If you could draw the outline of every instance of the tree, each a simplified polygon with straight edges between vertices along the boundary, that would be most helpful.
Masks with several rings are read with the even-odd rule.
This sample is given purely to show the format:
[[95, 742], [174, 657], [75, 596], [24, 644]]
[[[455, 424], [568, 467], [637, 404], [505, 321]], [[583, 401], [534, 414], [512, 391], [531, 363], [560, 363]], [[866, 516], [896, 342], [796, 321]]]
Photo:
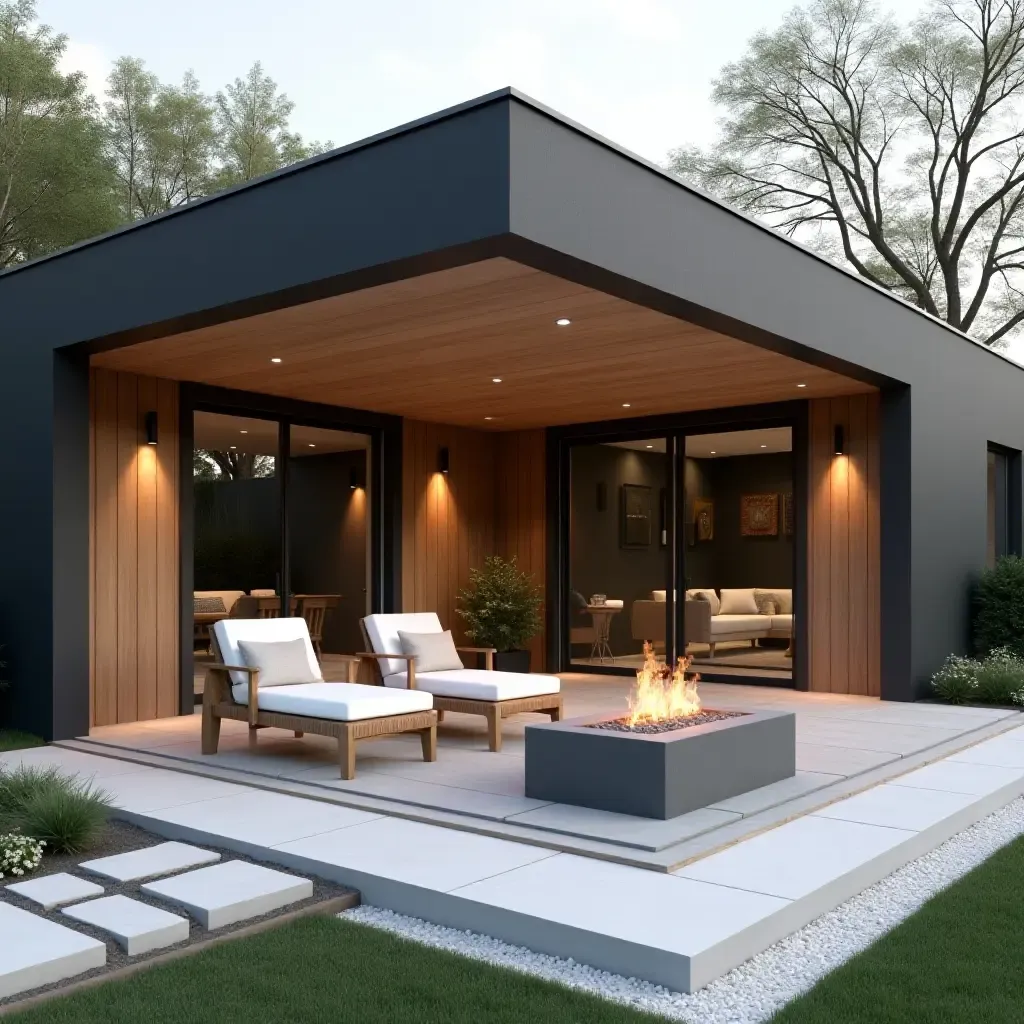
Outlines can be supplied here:
[[156, 76], [146, 70], [143, 61], [125, 56], [116, 62], [108, 80], [108, 101], [105, 107], [105, 122], [110, 156], [118, 178], [119, 209], [123, 220], [129, 221], [155, 214], [209, 193], [214, 175], [213, 161], [216, 145], [212, 102], [200, 92], [195, 75], [188, 71], [180, 88], [161, 85]]
[[218, 187], [225, 187], [247, 181], [330, 148], [332, 143], [304, 143], [299, 135], [288, 132], [289, 119], [295, 106], [256, 62], [244, 78], [239, 78], [216, 95], [218, 132], [220, 137], [222, 167], [218, 179]]
[[233, 480], [274, 477], [276, 462], [274, 456], [268, 455], [210, 449], [195, 449], [193, 453], [193, 477], [201, 479], [222, 479]]
[[930, 0], [929, 10], [906, 27], [881, 14], [870, 0], [817, 0], [790, 13], [777, 31], [755, 35], [742, 59], [724, 67], [714, 86], [713, 99], [726, 110], [719, 141], [706, 152], [687, 147], [672, 153], [673, 170], [829, 255], [841, 256], [862, 276], [988, 344], [1000, 345], [1024, 322], [1024, 0]]
[[34, 257], [116, 226], [112, 172], [104, 156], [102, 129], [97, 121], [94, 101], [86, 94], [83, 74], [61, 75], [58, 65], [66, 44], [65, 36], [54, 36], [47, 26], [35, 26], [35, 0], [0, 1], [0, 268]]

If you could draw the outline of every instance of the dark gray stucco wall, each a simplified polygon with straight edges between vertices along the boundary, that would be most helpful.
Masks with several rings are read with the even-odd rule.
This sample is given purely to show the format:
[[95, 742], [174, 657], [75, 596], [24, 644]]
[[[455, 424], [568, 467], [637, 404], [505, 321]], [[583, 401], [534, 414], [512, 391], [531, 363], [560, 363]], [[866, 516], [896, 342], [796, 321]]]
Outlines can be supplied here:
[[883, 694], [900, 700], [915, 696], [947, 653], [968, 648], [969, 585], [985, 561], [986, 446], [989, 441], [1024, 450], [1024, 370], [742, 218], [587, 136], [520, 102], [512, 106], [511, 226], [523, 241], [523, 259], [542, 264], [555, 251], [564, 275], [594, 282], [758, 344], [892, 388], [883, 398], [882, 570]]

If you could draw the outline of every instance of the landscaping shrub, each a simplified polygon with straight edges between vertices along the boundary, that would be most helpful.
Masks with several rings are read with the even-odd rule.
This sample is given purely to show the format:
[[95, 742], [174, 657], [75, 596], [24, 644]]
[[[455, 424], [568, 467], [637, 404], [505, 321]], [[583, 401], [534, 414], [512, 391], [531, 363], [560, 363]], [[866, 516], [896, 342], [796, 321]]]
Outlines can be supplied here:
[[996, 648], [977, 668], [977, 700], [988, 703], [1009, 704], [1013, 702], [1016, 694], [1024, 689], [1024, 660], [1007, 647]]
[[983, 571], [975, 592], [973, 628], [975, 651], [983, 657], [1000, 648], [1007, 648], [1019, 657], [1024, 658], [1024, 560], [1016, 556], [1009, 556], [999, 560], [994, 568]]
[[499, 556], [488, 556], [482, 568], [470, 569], [470, 586], [460, 592], [457, 613], [466, 621], [465, 635], [479, 646], [492, 647], [501, 652], [524, 648], [541, 628], [541, 595], [530, 574], [518, 569], [515, 558], [507, 562]]
[[87, 849], [98, 837], [109, 816], [110, 805], [107, 795], [91, 783], [66, 774], [56, 767], [21, 766], [11, 771], [0, 770], [0, 828], [6, 831], [18, 832], [44, 842], [49, 850], [62, 853], [79, 853]]
[[971, 701], [977, 700], [978, 681], [977, 679], [979, 664], [972, 659], [956, 655], [950, 655], [932, 678], [932, 684], [936, 695], [952, 704], [961, 704]]
[[9, 877], [20, 877], [38, 867], [42, 858], [45, 842], [15, 833], [0, 835], [0, 880]]

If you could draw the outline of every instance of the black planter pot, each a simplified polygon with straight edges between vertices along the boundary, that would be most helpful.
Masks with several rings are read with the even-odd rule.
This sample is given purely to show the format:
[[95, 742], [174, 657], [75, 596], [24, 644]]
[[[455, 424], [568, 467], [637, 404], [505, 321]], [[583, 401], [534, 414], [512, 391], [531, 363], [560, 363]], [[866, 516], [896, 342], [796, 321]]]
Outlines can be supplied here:
[[525, 673], [530, 672], [530, 650], [512, 650], [504, 652], [497, 652], [494, 656], [494, 670], [501, 671]]

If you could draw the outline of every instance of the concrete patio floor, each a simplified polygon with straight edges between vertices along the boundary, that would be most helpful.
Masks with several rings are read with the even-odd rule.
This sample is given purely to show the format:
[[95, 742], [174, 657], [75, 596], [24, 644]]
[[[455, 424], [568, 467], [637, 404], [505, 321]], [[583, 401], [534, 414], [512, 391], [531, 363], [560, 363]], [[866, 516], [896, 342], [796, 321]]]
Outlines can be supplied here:
[[[755, 833], [901, 774], [1018, 724], [1018, 712], [1002, 709], [960, 708], [923, 703], [899, 704], [859, 696], [807, 693], [769, 687], [707, 683], [700, 688], [706, 707], [795, 711], [797, 724], [797, 776], [664, 822], [534, 800], [524, 794], [524, 728], [546, 717], [527, 714], [505, 721], [502, 753], [486, 750], [482, 718], [449, 713], [439, 729], [438, 762], [424, 764], [416, 736], [369, 740], [359, 745], [356, 780], [339, 780], [334, 740], [308, 735], [298, 740], [284, 730], [261, 730], [252, 744], [245, 724], [224, 721], [219, 754], [205, 758], [200, 752], [200, 715], [98, 728], [71, 746], [113, 753], [156, 767], [165, 767], [457, 828], [660, 870], [670, 870]], [[562, 677], [566, 718], [624, 708], [631, 679], [568, 673]]]

